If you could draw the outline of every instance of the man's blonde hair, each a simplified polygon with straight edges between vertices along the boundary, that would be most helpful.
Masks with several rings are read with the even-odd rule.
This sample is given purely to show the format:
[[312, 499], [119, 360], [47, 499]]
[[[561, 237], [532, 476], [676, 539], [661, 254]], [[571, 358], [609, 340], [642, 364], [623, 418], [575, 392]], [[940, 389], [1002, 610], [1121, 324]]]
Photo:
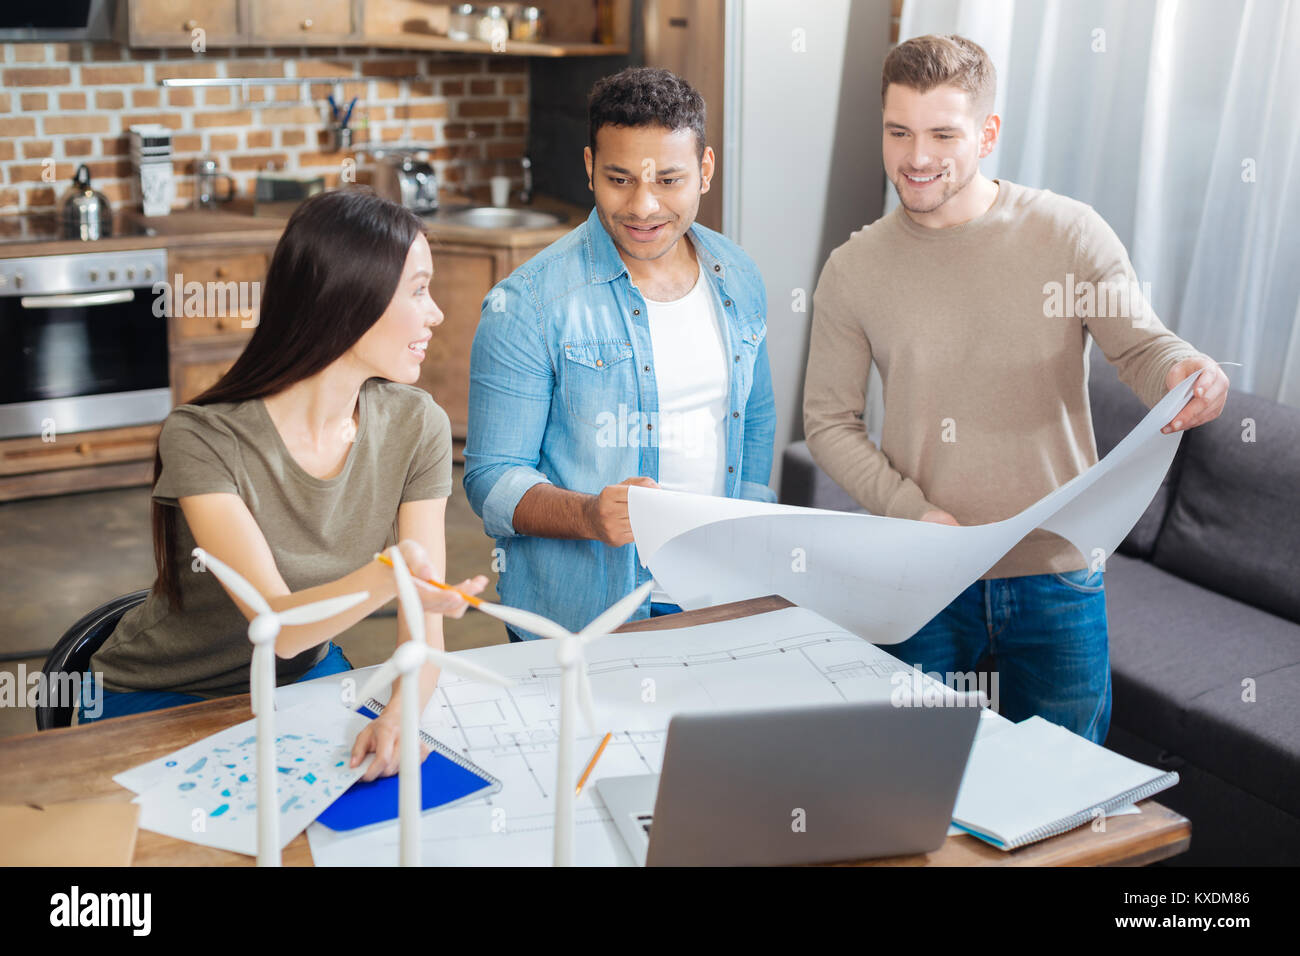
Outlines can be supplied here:
[[977, 113], [985, 114], [992, 111], [996, 92], [996, 72], [993, 63], [984, 49], [969, 39], [958, 35], [927, 35], [908, 40], [896, 46], [885, 59], [882, 71], [882, 106], [890, 83], [909, 87], [923, 94], [938, 86], [951, 85], [967, 92]]

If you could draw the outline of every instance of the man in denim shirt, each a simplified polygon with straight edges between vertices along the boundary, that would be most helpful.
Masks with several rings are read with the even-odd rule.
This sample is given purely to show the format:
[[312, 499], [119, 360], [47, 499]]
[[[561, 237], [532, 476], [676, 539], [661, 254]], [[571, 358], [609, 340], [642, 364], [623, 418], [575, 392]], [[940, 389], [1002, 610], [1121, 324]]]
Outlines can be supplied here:
[[[465, 488], [469, 501], [502, 551], [498, 588], [504, 603], [537, 612], [574, 631], [651, 577], [637, 558], [628, 516], [627, 485], [638, 484], [774, 502], [768, 485], [776, 414], [765, 342], [766, 294], [753, 261], [734, 243], [693, 221], [714, 170], [714, 157], [704, 140], [704, 103], [696, 91], [669, 71], [636, 67], [598, 81], [591, 94], [586, 168], [596, 207], [584, 223], [514, 271], [485, 298], [472, 350]], [[677, 610], [667, 595], [655, 593], [634, 617]], [[536, 636], [510, 631], [513, 640]]]

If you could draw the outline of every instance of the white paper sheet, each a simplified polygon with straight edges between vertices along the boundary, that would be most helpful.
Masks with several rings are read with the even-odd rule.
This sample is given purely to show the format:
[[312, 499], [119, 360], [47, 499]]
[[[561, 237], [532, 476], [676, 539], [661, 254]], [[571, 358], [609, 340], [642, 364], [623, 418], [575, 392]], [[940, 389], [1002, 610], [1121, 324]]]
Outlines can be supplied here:
[[[143, 789], [134, 801], [141, 806], [140, 827], [189, 842], [252, 855], [257, 853], [257, 798], [255, 720], [248, 720], [114, 778], [129, 789]], [[315, 708], [293, 708], [276, 714], [277, 758], [277, 804], [279, 808], [281, 845], [286, 845], [366, 771], [369, 758], [356, 768], [348, 768], [352, 743], [366, 719], [337, 706], [328, 712]]]
[[690, 609], [778, 594], [879, 645], [905, 641], [1036, 527], [1061, 535], [1075, 546], [1090, 564], [1107, 559], [1141, 516], [1161, 484], [1181, 440], [1182, 431], [1165, 435], [1160, 430], [1186, 402], [1199, 373], [1176, 385], [1110, 453], [1096, 465], [1019, 514], [996, 523], [964, 527], [689, 494], [634, 486], [629, 489], [629, 512], [638, 553], [657, 581], [683, 608]]
[[[667, 727], [673, 713], [844, 701], [889, 700], [901, 683], [895, 673], [912, 682], [914, 672], [896, 658], [804, 609], [789, 608], [738, 620], [672, 630], [615, 635], [586, 649], [599, 721], [614, 735], [576, 803], [575, 861], [582, 865], [633, 865], [621, 837], [595, 792], [594, 782], [602, 777], [660, 772]], [[422, 826], [422, 859], [430, 865], [551, 865], [559, 688], [552, 642], [532, 641], [459, 652], [517, 682], [508, 689], [461, 680], [445, 673], [426, 713], [425, 730], [504, 782], [501, 793], [446, 811], [429, 812]], [[395, 823], [353, 834], [335, 833], [315, 823], [307, 831], [316, 865], [389, 865], [397, 863], [398, 828]], [[337, 690], [315, 691], [305, 684], [279, 690], [278, 699], [298, 701], [312, 694], [337, 697]], [[1012, 725], [994, 712], [984, 710], [978, 736]], [[584, 767], [599, 738], [583, 736], [576, 750]]]

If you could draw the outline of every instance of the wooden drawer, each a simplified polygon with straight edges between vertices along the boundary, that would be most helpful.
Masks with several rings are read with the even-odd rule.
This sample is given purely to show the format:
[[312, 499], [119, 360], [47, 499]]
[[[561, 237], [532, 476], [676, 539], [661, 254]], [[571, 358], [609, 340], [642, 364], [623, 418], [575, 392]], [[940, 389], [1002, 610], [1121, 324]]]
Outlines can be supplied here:
[[190, 254], [174, 256], [169, 263], [169, 273], [180, 278], [180, 285], [173, 290], [171, 325], [173, 346], [193, 340], [222, 339], [243, 340], [250, 337], [257, 320], [262, 285], [269, 262], [270, 252], [241, 250], [227, 253], [209, 252], [199, 255]]
[[354, 35], [352, 0], [251, 0], [251, 32], [259, 41], [290, 42], [298, 44], [311, 45]]
[[241, 39], [239, 16], [239, 0], [205, 0], [197, 3], [192, 0], [129, 0], [127, 23], [129, 43], [143, 46], [171, 46], [191, 48], [196, 28], [204, 30], [206, 46], [225, 45]]
[[161, 425], [143, 425], [114, 429], [57, 435], [54, 441], [46, 442], [40, 437], [28, 437], [0, 441], [0, 475], [6, 476], [129, 461], [147, 460], [152, 462]]

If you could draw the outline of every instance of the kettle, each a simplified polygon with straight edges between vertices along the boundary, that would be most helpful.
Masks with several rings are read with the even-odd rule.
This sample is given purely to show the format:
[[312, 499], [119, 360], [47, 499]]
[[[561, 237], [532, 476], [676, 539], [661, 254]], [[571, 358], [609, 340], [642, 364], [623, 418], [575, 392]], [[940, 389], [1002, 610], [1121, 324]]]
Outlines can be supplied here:
[[377, 159], [384, 159], [377, 166], [373, 174], [372, 186], [377, 194], [397, 202], [418, 214], [436, 213], [439, 204], [437, 174], [429, 162], [416, 158], [418, 154], [400, 150], [386, 155], [381, 150], [374, 153]]
[[65, 238], [92, 240], [110, 237], [112, 233], [112, 210], [104, 195], [91, 187], [88, 165], [80, 164], [72, 180], [73, 187], [64, 198], [62, 212]]

